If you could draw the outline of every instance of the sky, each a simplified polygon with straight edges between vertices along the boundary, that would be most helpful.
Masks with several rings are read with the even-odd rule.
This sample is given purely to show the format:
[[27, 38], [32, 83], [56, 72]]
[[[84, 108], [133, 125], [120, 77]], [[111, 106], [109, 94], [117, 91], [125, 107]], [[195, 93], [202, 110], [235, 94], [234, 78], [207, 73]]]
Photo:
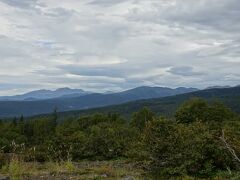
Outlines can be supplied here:
[[119, 91], [139, 86], [192, 87], [203, 88], [218, 85], [228, 85], [232, 86], [240, 84], [240, 5], [239, 0], [104, 0], [68, 0], [64, 1], [54, 0], [0, 0], [0, 95], [6, 95], [17, 94], [38, 89], [53, 89], [65, 87], [78, 88], [97, 92], [112, 91]]

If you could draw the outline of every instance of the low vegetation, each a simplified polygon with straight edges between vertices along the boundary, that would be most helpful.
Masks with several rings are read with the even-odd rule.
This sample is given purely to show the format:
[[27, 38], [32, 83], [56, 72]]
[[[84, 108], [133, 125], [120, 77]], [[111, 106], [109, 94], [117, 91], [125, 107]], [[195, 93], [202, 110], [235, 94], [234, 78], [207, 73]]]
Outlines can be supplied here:
[[16, 178], [21, 178], [41, 176], [72, 176], [73, 179], [79, 177], [92, 179], [103, 178], [116, 179], [127, 178], [140, 179], [144, 177], [152, 178], [175, 179], [199, 179], [203, 178], [222, 179], [240, 179], [240, 159], [240, 120], [239, 115], [232, 112], [229, 108], [218, 102], [206, 102], [201, 99], [191, 99], [180, 106], [176, 112], [174, 118], [167, 118], [157, 115], [146, 108], [134, 113], [130, 120], [122, 118], [120, 115], [114, 113], [102, 114], [94, 114], [77, 118], [65, 118], [64, 120], [55, 112], [51, 115], [43, 117], [36, 117], [29, 120], [24, 119], [24, 117], [16, 118], [11, 121], [3, 120], [0, 121], [0, 165], [1, 173]]

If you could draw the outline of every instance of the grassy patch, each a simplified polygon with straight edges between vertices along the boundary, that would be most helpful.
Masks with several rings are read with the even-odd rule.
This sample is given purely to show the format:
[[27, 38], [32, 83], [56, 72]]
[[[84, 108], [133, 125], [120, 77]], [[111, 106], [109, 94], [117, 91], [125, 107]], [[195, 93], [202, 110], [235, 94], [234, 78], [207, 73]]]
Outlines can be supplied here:
[[11, 177], [11, 179], [15, 180], [19, 180], [24, 179], [21, 177], [32, 175], [37, 173], [39, 171], [34, 167], [36, 167], [33, 163], [29, 164], [17, 159], [13, 159], [9, 162], [10, 163], [3, 166], [0, 172], [3, 174], [5, 174]]
[[[199, 178], [187, 176], [177, 177], [158, 177], [147, 174], [141, 169], [136, 167], [133, 163], [124, 160], [108, 161], [84, 161], [76, 163], [69, 161], [59, 163], [55, 162], [39, 163], [29, 163], [14, 159], [9, 162], [9, 164], [2, 167], [0, 174], [3, 174], [9, 176], [14, 180], [35, 179], [40, 177], [44, 179], [57, 179], [61, 178], [77, 180], [78, 179], [122, 179], [126, 178], [138, 180], [139, 179], [167, 179], [190, 180], [195, 180]], [[235, 172], [224, 171], [217, 173], [215, 177], [212, 177], [212, 179], [217, 180], [222, 180], [227, 179], [236, 180], [240, 179], [240, 172]]]
[[57, 177], [62, 177], [74, 179], [120, 179], [126, 177], [131, 177], [135, 179], [139, 179], [142, 177], [143, 171], [134, 167], [133, 165], [127, 162], [118, 160], [119, 161], [88, 161], [76, 163], [69, 161], [59, 163], [55, 162], [48, 162], [43, 164], [39, 163], [30, 163], [19, 161], [12, 161], [1, 169], [1, 173], [3, 173], [11, 177], [11, 179], [18, 180], [25, 179], [26, 177], [29, 179], [33, 179], [40, 176], [46, 178], [55, 177], [57, 180]]

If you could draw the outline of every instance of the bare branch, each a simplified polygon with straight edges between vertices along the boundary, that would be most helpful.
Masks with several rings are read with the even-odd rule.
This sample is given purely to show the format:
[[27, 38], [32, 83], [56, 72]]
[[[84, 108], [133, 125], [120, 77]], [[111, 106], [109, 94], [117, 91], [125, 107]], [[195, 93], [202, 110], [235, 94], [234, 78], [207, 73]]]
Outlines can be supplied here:
[[228, 143], [225, 137], [225, 134], [223, 129], [222, 131], [222, 137], [221, 135], [220, 139], [225, 145], [225, 146], [234, 158], [234, 159], [240, 163], [240, 158], [236, 155], [235, 151]]

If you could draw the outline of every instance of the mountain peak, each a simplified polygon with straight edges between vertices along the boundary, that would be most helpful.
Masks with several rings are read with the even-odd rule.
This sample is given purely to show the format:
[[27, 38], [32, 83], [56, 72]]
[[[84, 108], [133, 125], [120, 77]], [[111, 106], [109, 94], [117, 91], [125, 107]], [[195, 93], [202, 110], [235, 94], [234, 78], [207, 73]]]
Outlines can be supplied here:
[[92, 92], [88, 92], [81, 89], [73, 89], [66, 87], [62, 88], [61, 88], [54, 90], [50, 90], [42, 89], [33, 91], [20, 95], [4, 97], [0, 97], [0, 100], [7, 100], [16, 101], [33, 100], [40, 100], [47, 99], [60, 98], [71, 97], [75, 97], [89, 94]]

